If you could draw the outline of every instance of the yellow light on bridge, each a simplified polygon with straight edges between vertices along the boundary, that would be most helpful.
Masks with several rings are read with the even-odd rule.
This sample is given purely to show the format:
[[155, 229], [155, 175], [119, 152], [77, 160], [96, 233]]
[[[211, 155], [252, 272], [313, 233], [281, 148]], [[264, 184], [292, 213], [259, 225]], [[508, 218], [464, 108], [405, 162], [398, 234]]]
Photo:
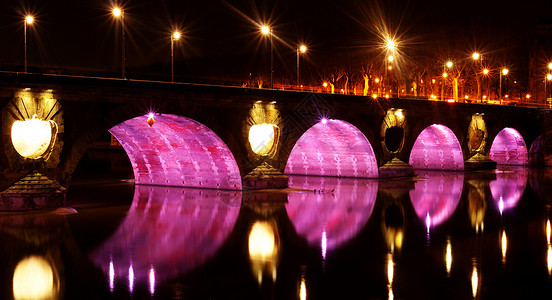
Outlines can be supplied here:
[[173, 39], [175, 40], [179, 40], [181, 37], [181, 33], [179, 31], [175, 31], [173, 34]]
[[507, 69], [502, 69], [502, 75], [504, 75], [504, 76], [508, 74], [509, 72], [509, 70]]
[[121, 16], [122, 12], [120, 8], [116, 7], [115, 7], [112, 12], [115, 17], [117, 17]]
[[270, 32], [270, 28], [268, 26], [264, 25], [262, 26], [261, 27], [261, 33], [265, 35], [269, 34]]
[[547, 74], [546, 78], [549, 82], [550, 81], [552, 80], [552, 74]]
[[379, 78], [375, 78], [375, 83], [379, 83], [380, 79], [379, 81]]
[[13, 278], [13, 295], [14, 299], [56, 299], [59, 291], [59, 286], [57, 278], [51, 265], [46, 259], [38, 256], [31, 256], [24, 259], [18, 263], [14, 271]]
[[34, 21], [34, 17], [29, 15], [27, 17], [26, 15], [25, 22], [28, 24], [32, 24]]
[[372, 97], [373, 99], [377, 99], [377, 94], [372, 94]]
[[268, 155], [272, 150], [274, 146], [275, 142], [276, 126], [272, 124], [262, 123], [264, 124], [257, 124], [250, 127], [249, 134], [249, 141], [251, 148], [253, 152], [259, 155], [264, 156]]
[[483, 71], [483, 74], [487, 75], [490, 71], [488, 71], [490, 70], [485, 68]]
[[19, 120], [15, 121], [12, 125], [11, 132], [11, 136], [12, 144], [17, 152], [24, 158], [37, 159], [42, 157], [52, 147], [55, 142], [57, 131], [57, 124], [52, 120], [46, 121], [38, 119], [36, 114], [31, 118], [33, 119]]
[[472, 57], [474, 60], [478, 60], [480, 58], [480, 54], [476, 52], [474, 53], [473, 53]]
[[305, 53], [307, 51], [307, 47], [305, 45], [301, 45], [299, 48], [299, 49], [301, 53]]
[[448, 61], [446, 64], [446, 65], [448, 68], [452, 68], [453, 64], [453, 62], [452, 61]]

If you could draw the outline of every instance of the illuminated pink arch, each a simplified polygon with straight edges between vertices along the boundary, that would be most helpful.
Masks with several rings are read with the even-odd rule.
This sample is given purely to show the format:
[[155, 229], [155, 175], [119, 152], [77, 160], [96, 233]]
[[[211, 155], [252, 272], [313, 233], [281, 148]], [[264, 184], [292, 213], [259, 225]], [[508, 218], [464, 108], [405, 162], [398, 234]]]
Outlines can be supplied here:
[[147, 116], [140, 116], [123, 122], [108, 130], [121, 144], [125, 150], [133, 167], [135, 183], [142, 184], [207, 188], [239, 190], [242, 186], [240, 172], [233, 155], [224, 142], [210, 129], [196, 121], [185, 117], [167, 114], [155, 115], [155, 122], [153, 126], [149, 126], [147, 122]]
[[497, 164], [506, 165], [528, 165], [528, 153], [524, 139], [518, 131], [508, 127], [503, 129], [498, 133], [493, 142], [489, 154], [489, 158], [497, 162]]
[[462, 150], [459, 142], [452, 130], [443, 125], [437, 124], [433, 124], [422, 131], [416, 140], [411, 151], [409, 162], [415, 169], [440, 170], [464, 170], [464, 160]]
[[324, 119], [306, 131], [299, 139], [291, 152], [286, 165], [285, 172], [287, 174], [364, 178], [373, 178], [378, 177], [378, 167], [376, 158], [372, 147], [367, 139], [361, 131], [351, 124], [347, 122], [339, 120], [328, 120]]

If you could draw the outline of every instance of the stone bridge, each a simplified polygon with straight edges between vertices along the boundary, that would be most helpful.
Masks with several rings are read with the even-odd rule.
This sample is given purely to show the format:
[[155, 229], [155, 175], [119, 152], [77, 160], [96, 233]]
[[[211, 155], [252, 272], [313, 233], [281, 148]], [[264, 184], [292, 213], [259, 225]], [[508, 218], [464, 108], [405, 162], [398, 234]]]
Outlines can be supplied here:
[[2, 201], [12, 207], [22, 204], [20, 195], [31, 187], [34, 194], [24, 201], [34, 201], [33, 207], [44, 207], [53, 191], [63, 194], [80, 159], [99, 136], [108, 131], [122, 144], [132, 164], [136, 184], [164, 185], [237, 190], [264, 187], [258, 180], [260, 174], [272, 174], [275, 181], [286, 177], [279, 174], [375, 178], [412, 174], [411, 169], [452, 170], [469, 170], [494, 167], [498, 164], [525, 165], [529, 164], [544, 165], [548, 152], [544, 136], [548, 129], [548, 111], [536, 108], [408, 99], [390, 99], [348, 95], [191, 84], [32, 74], [2, 73], [0, 77], [0, 99], [2, 107], [2, 137], [4, 146], [0, 151]]

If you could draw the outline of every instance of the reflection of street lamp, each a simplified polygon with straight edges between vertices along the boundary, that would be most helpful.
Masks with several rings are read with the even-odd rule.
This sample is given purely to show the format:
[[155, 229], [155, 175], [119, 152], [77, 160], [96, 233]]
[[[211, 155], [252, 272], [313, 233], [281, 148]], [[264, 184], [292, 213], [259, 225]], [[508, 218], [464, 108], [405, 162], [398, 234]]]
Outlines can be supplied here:
[[273, 78], [274, 71], [273, 66], [273, 47], [272, 30], [271, 28], [265, 25], [261, 26], [261, 33], [264, 35], [269, 35], [270, 43], [270, 53], [271, 75], [271, 88], [272, 90], [274, 86], [273, 83], [274, 83]]
[[306, 46], [302, 44], [297, 49], [297, 85], [299, 88], [300, 84], [300, 74], [299, 70], [300, 62], [300, 53], [304, 53], [307, 51], [307, 47]]
[[502, 83], [501, 85], [502, 80], [502, 76], [506, 76], [508, 74], [509, 70], [505, 68], [503, 68], [500, 73], [499, 78], [500, 78], [499, 83], [499, 100], [503, 101], [502, 100], [502, 87], [501, 89]]
[[31, 25], [34, 21], [34, 17], [29, 15], [25, 17], [24, 26], [24, 72], [27, 73], [27, 25]]
[[174, 82], [174, 42], [180, 39], [181, 35], [182, 34], [178, 31], [174, 31], [172, 35], [171, 36], [171, 82]]
[[125, 66], [126, 62], [125, 37], [124, 13], [124, 11], [117, 7], [115, 7], [112, 12], [113, 14], [116, 18], [120, 18], [121, 22], [122, 34], [122, 63], [121, 61], [122, 67], [122, 78], [125, 79]]

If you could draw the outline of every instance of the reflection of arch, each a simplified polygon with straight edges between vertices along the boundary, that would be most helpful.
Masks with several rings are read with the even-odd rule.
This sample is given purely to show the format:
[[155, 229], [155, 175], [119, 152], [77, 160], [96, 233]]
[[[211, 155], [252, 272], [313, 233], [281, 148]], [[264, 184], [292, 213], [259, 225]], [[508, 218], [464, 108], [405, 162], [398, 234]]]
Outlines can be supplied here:
[[336, 120], [324, 120], [313, 126], [305, 132], [297, 142], [290, 154], [285, 169], [286, 174], [349, 177], [373, 178], [378, 176], [378, 167], [374, 152], [369, 142], [361, 131], [351, 124], [344, 121]]
[[334, 249], [354, 237], [368, 221], [372, 213], [376, 199], [379, 184], [375, 181], [349, 178], [339, 178], [296, 176], [289, 176], [289, 187], [310, 190], [320, 190], [316, 192], [296, 192], [288, 194], [288, 202], [286, 206], [287, 213], [298, 234], [306, 238], [310, 245], [323, 245], [329, 250]]
[[205, 126], [195, 121], [185, 117], [164, 114], [155, 116], [155, 124], [150, 127], [146, 122], [148, 116], [140, 116], [118, 124], [109, 130], [123, 146], [132, 164], [136, 184], [144, 184], [225, 189], [242, 189], [241, 176], [236, 162], [231, 152], [222, 140], [213, 132]]
[[489, 158], [497, 162], [497, 164], [516, 165], [527, 165], [528, 161], [528, 155], [526, 145], [524, 139], [518, 131], [512, 128], [504, 128], [498, 133], [493, 142], [489, 154]]
[[459, 202], [462, 193], [464, 178], [463, 173], [447, 173], [426, 171], [424, 172], [417, 172], [418, 176], [426, 178], [426, 180], [416, 181], [414, 189], [410, 191], [410, 198], [417, 215], [421, 220], [425, 220], [429, 214], [431, 226], [436, 226], [447, 220], [454, 212]]
[[461, 147], [454, 133], [447, 127], [443, 125], [433, 124], [422, 131], [416, 140], [412, 148], [410, 156], [409, 163], [416, 169], [445, 170], [464, 170], [464, 161]]
[[233, 229], [239, 213], [241, 200], [241, 191], [222, 191], [202, 189], [188, 189], [169, 187], [143, 186], [137, 184], [131, 207], [125, 219], [114, 234], [100, 247], [91, 253], [92, 261], [108, 275], [110, 271], [110, 262], [113, 267], [113, 276], [115, 280], [128, 280], [128, 269], [132, 267], [136, 282], [148, 282], [151, 267], [155, 270], [155, 282], [184, 274], [199, 266], [216, 253]]
[[502, 170], [496, 174], [496, 180], [490, 182], [489, 185], [492, 196], [501, 211], [511, 208], [516, 206], [517, 202], [519, 201], [525, 190], [528, 178], [528, 170], [524, 167], [511, 167], [511, 170]]

